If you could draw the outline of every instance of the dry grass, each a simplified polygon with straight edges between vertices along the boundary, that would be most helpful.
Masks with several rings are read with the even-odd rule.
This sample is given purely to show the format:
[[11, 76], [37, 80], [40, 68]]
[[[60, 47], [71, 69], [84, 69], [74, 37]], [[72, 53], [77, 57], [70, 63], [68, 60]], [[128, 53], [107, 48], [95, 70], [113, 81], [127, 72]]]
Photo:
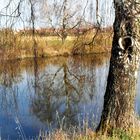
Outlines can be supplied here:
[[47, 133], [47, 135], [44, 133], [40, 133], [39, 139], [40, 138], [42, 138], [44, 140], [140, 140], [140, 133], [134, 133], [126, 132], [118, 130], [119, 131], [114, 131], [114, 134], [111, 136], [104, 135], [100, 133], [98, 133], [98, 134], [91, 130], [92, 129], [87, 129], [86, 132], [80, 132], [80, 133], [78, 132], [70, 133], [60, 130], [55, 131], [55, 132], [48, 135]]
[[[60, 38], [55, 36], [51, 37], [42, 37], [36, 36], [35, 39], [37, 44], [37, 48], [38, 56], [56, 56], [65, 55], [82, 54], [99, 53], [103, 53], [110, 52], [111, 48], [112, 36], [108, 33], [99, 33], [95, 38], [93, 42], [89, 45], [86, 45], [91, 42], [93, 36], [94, 36], [93, 34], [89, 34], [78, 37], [70, 37], [69, 35], [63, 44]], [[30, 36], [24, 36], [26, 37], [22, 37], [22, 41], [23, 47], [25, 50], [29, 50], [27, 49], [34, 45], [33, 44], [32, 37]]]
[[111, 52], [109, 51], [111, 50], [112, 34], [109, 32], [102, 32], [100, 31], [94, 39], [94, 40], [89, 46], [88, 43], [90, 43], [93, 37], [95, 36], [96, 32], [87, 32], [86, 34], [78, 36], [79, 37], [73, 36], [68, 36], [64, 42], [62, 44], [62, 39], [57, 36], [42, 37], [38, 36], [33, 37], [28, 35], [23, 36], [23, 35], [14, 34], [14, 32], [10, 31], [7, 33], [8, 32], [1, 33], [2, 35], [2, 37], [0, 41], [0, 53], [4, 54], [4, 58], [12, 59], [15, 58], [23, 58], [34, 57], [34, 47], [36, 44], [37, 56], [37, 57], [41, 57], [58, 56], [65, 56], [79, 54], [101, 53]]

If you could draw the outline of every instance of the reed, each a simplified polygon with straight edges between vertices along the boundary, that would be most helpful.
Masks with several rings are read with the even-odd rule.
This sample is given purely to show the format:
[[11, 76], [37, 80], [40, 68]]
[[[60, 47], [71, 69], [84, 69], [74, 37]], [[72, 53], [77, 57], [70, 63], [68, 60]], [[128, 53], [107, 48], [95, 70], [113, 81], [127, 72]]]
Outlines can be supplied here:
[[77, 36], [68, 36], [64, 42], [57, 36], [43, 36], [35, 35], [34, 37], [30, 35], [26, 34], [22, 35], [13, 31], [14, 30], [8, 29], [4, 29], [0, 31], [0, 53], [2, 57], [3, 58], [7, 59], [24, 58], [34, 57], [34, 49], [36, 46], [37, 57], [42, 57], [59, 56], [78, 55], [84, 54], [99, 53], [107, 53], [111, 51], [112, 34], [108, 31], [104, 32], [105, 31], [100, 31], [96, 36], [96, 32], [90, 31], [85, 34]]

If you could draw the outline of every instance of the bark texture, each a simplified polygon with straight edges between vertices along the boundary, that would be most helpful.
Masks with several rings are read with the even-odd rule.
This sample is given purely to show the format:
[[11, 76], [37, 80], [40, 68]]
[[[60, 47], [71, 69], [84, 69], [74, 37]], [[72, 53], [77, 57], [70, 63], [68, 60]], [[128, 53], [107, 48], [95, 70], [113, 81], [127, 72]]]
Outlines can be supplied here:
[[136, 92], [137, 72], [139, 64], [138, 60], [139, 56], [140, 30], [140, 12], [139, 7], [140, 9], [140, 4], [138, 1], [132, 0], [114, 0], [115, 12], [114, 30], [114, 34], [112, 46], [112, 54], [110, 62], [110, 66], [107, 84], [106, 92], [104, 98], [104, 103], [103, 112], [101, 117], [101, 121], [96, 131], [100, 130], [105, 133], [110, 133], [115, 129], [120, 129], [127, 130], [140, 127], [139, 126], [139, 124], [135, 116], [136, 116], [134, 112], [134, 104]]

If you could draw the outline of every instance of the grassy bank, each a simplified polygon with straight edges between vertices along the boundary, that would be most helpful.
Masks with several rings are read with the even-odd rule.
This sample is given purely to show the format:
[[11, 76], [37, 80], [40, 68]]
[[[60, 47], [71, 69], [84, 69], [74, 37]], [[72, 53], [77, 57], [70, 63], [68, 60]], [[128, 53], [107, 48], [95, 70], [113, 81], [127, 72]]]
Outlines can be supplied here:
[[135, 131], [137, 132], [133, 133], [135, 132], [125, 132], [120, 130], [114, 131], [115, 132], [111, 135], [113, 136], [108, 136], [104, 134], [104, 135], [100, 133], [98, 133], [98, 134], [89, 129], [88, 129], [84, 132], [79, 133], [77, 132], [72, 134], [64, 132], [65, 131], [59, 130], [49, 135], [44, 134], [46, 133], [41, 133], [40, 131], [40, 136], [38, 137], [44, 140], [140, 140], [140, 132]]
[[112, 37], [112, 33], [109, 31], [100, 31], [97, 33], [96, 31], [88, 32], [85, 34], [77, 36], [67, 36], [67, 37], [63, 43], [61, 39], [61, 38], [57, 36], [42, 36], [42, 37], [37, 35], [33, 37], [30, 35], [21, 35], [17, 33], [16, 34], [12, 31], [2, 32], [1, 30], [0, 37], [0, 54], [2, 58], [10, 59], [19, 58], [23, 58], [34, 57], [34, 50], [36, 50], [36, 53], [37, 57], [42, 57], [59, 56], [63, 56], [84, 54], [97, 53], [106, 53], [110, 52], [111, 48]]

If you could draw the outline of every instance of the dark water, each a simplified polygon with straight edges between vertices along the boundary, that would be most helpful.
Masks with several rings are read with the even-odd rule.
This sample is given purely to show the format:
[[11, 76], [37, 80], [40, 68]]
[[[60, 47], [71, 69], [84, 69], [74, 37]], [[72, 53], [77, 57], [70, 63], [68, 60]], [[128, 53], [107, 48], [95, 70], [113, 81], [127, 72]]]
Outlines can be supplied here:
[[[69, 128], [71, 126], [77, 126], [82, 128], [85, 122], [87, 122], [89, 127], [95, 128], [99, 122], [101, 114], [103, 102], [103, 97], [105, 90], [106, 83], [108, 71], [109, 61], [109, 56], [101, 55], [88, 55], [90, 56], [63, 57], [57, 57], [53, 58], [45, 59], [34, 60], [30, 59], [19, 61], [5, 61], [1, 62], [0, 69], [0, 135], [2, 139], [29, 139], [34, 138], [38, 136], [40, 130], [48, 132], [61, 127], [65, 128]], [[140, 96], [138, 93], [136, 100], [136, 112], [140, 114]], [[140, 78], [137, 84], [140, 85]], [[139, 92], [139, 85], [138, 90]]]

